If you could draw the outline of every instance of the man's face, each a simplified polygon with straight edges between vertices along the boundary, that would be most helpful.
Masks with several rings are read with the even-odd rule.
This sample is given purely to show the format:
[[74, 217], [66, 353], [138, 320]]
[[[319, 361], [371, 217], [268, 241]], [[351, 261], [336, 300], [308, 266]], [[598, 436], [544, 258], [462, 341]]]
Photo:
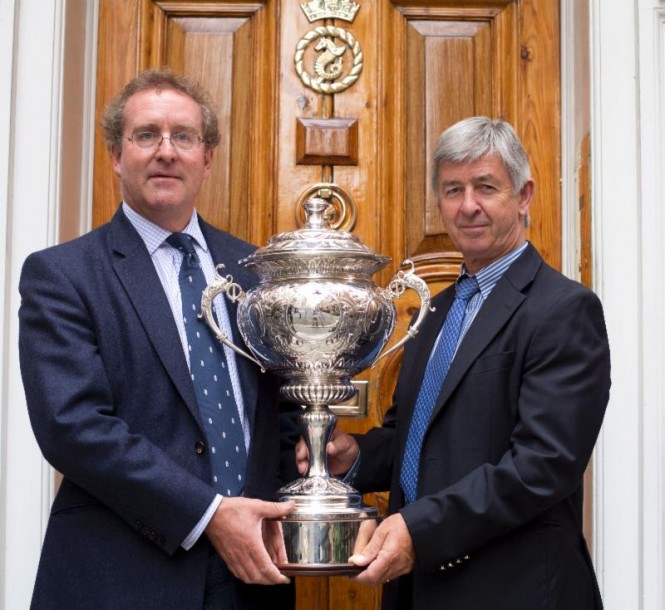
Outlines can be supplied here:
[[124, 138], [120, 149], [112, 151], [113, 168], [121, 180], [122, 194], [124, 201], [137, 212], [154, 223], [170, 231], [181, 231], [191, 217], [195, 199], [203, 183], [210, 171], [213, 153], [202, 142], [189, 151], [183, 151], [173, 146], [170, 140], [164, 139], [158, 147], [153, 149], [142, 149], [126, 139], [137, 132], [152, 131], [168, 137], [177, 132], [192, 131], [201, 137], [202, 125], [202, 115], [198, 104], [188, 96], [171, 89], [155, 90], [142, 91], [130, 97], [125, 106]]
[[451, 164], [442, 163], [440, 167], [437, 197], [438, 208], [449, 235], [463, 255], [466, 267], [472, 274], [498, 259], [520, 245], [525, 240], [525, 220], [534, 192], [534, 183], [530, 179], [519, 194], [514, 195], [512, 183], [504, 166], [498, 157], [490, 155], [471, 163]]

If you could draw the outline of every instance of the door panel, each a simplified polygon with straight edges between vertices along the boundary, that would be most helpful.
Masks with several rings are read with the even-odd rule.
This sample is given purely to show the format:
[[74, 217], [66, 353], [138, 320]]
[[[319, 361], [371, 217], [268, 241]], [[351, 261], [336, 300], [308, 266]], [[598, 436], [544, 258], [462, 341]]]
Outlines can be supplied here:
[[[309, 192], [331, 197], [347, 226], [374, 250], [393, 257], [391, 265], [374, 277], [384, 287], [407, 257], [413, 258], [417, 270], [436, 292], [454, 280], [461, 260], [439, 219], [429, 187], [429, 157], [440, 132], [458, 119], [477, 113], [504, 117], [514, 125], [527, 147], [537, 188], [528, 236], [550, 264], [561, 267], [560, 158], [559, 7], [550, 0], [358, 0], [359, 9], [352, 20], [328, 17], [309, 21], [298, 0], [222, 1], [99, 0], [97, 116], [115, 93], [141, 69], [166, 65], [195, 77], [213, 94], [218, 108], [222, 140], [216, 152], [213, 171], [196, 204], [202, 216], [215, 225], [261, 246], [275, 233], [296, 228], [303, 218], [299, 204]], [[378, 608], [381, 590], [354, 585], [348, 578], [297, 578], [299, 609]], [[368, 381], [367, 417], [340, 418], [339, 427], [358, 433], [380, 423], [389, 402], [401, 356], [399, 352], [358, 378]], [[93, 218], [95, 226], [109, 220], [122, 197], [100, 134], [96, 138]], [[402, 335], [418, 302], [413, 293], [397, 301], [398, 321], [395, 337]], [[341, 54], [341, 75], [316, 83], [317, 69], [332, 69], [325, 48]], [[385, 495], [366, 496], [365, 501], [385, 509]]]

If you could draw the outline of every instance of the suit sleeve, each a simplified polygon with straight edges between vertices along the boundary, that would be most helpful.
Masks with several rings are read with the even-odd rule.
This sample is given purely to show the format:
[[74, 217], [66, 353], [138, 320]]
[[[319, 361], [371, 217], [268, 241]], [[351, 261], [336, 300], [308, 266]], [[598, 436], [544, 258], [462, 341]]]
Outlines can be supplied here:
[[580, 288], [567, 290], [529, 326], [528, 336], [523, 339], [523, 352], [514, 365], [520, 367], [515, 423], [510, 436], [509, 448], [496, 463], [482, 464], [454, 483], [438, 492], [423, 497], [400, 510], [412, 536], [418, 563], [425, 569], [434, 569], [451, 558], [471, 553], [494, 539], [528, 522], [578, 489], [600, 428], [609, 396], [610, 378], [609, 349], [601, 304], [593, 293]]
[[393, 405], [385, 414], [381, 427], [373, 428], [363, 435], [354, 434], [360, 449], [360, 459], [358, 471], [353, 481], [354, 486], [363, 493], [378, 492], [383, 492], [390, 489], [395, 458], [397, 449], [396, 410]]
[[[214, 498], [215, 491], [194, 473], [197, 456], [191, 447], [180, 446], [181, 453], [193, 456], [178, 460], [158, 444], [157, 439], [168, 438], [171, 444], [179, 442], [178, 423], [169, 419], [173, 405], [163, 404], [146, 406], [146, 396], [137, 394], [136, 403], [129, 406], [143, 419], [131, 423], [117, 414], [114, 394], [107, 373], [108, 362], [102, 360], [95, 326], [98, 315], [114, 316], [114, 311], [96, 312], [92, 316], [90, 301], [80, 292], [63, 266], [54, 262], [47, 252], [30, 256], [24, 266], [20, 282], [22, 301], [20, 308], [19, 355], [29, 414], [36, 438], [46, 459], [65, 476], [65, 482], [74, 497], [79, 493], [81, 504], [101, 503], [142, 534], [169, 552], [174, 553]], [[137, 371], [143, 380], [154, 371]], [[157, 395], [152, 402], [160, 402]]]

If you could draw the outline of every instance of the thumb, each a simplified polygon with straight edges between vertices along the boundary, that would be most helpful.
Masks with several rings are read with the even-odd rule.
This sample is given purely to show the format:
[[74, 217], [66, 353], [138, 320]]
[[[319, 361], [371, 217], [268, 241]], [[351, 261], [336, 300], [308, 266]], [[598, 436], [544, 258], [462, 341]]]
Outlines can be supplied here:
[[287, 501], [273, 502], [265, 502], [266, 507], [264, 513], [264, 518], [274, 519], [284, 517], [293, 511], [295, 507], [295, 502], [291, 500]]
[[372, 562], [377, 556], [383, 545], [386, 536], [379, 530], [377, 530], [363, 550], [359, 553], [355, 553], [349, 558], [348, 562], [358, 566], [365, 566]]

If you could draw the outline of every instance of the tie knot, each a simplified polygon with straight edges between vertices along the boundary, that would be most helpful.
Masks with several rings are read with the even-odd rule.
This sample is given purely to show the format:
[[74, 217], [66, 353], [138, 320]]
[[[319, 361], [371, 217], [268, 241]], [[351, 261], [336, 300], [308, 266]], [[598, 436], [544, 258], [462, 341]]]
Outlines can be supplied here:
[[195, 251], [193, 242], [193, 238], [189, 235], [185, 233], [173, 233], [166, 238], [166, 242], [175, 248], [182, 251], [185, 254], [191, 255], [195, 254]]
[[456, 298], [468, 301], [475, 293], [479, 291], [479, 286], [476, 278], [466, 275], [458, 281], [456, 285]]

